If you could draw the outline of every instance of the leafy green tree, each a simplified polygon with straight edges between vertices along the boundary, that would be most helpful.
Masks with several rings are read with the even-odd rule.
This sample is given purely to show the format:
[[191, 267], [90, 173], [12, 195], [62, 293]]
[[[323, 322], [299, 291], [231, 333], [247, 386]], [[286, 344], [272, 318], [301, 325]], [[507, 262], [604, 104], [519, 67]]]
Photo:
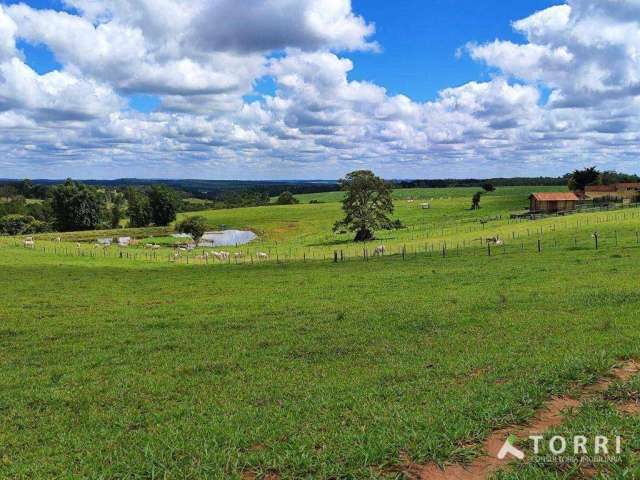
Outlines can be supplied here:
[[50, 203], [52, 212], [55, 218], [55, 223], [56, 227], [59, 231], [94, 230], [100, 222], [102, 212], [104, 208], [104, 200], [94, 189], [84, 184], [67, 179], [64, 184], [58, 185], [50, 189]]
[[125, 200], [123, 195], [115, 191], [111, 196], [111, 201], [112, 203], [110, 211], [110, 222], [112, 228], [119, 228], [121, 220], [124, 216], [124, 206]]
[[394, 209], [391, 195], [392, 187], [370, 171], [362, 170], [349, 173], [339, 183], [341, 190], [345, 191], [346, 195], [342, 203], [342, 208], [345, 213], [345, 218], [334, 225], [334, 231], [339, 231], [345, 228], [350, 231], [356, 232], [355, 241], [365, 241], [373, 239], [375, 230], [384, 228], [392, 223], [389, 215], [393, 213]]
[[480, 204], [482, 192], [477, 192], [473, 195], [472, 200], [472, 205], [471, 210], [476, 210], [480, 209]]
[[603, 185], [611, 185], [617, 183], [633, 183], [640, 182], [640, 178], [638, 175], [621, 173], [616, 171], [605, 171], [600, 174], [600, 180]]
[[34, 190], [34, 186], [31, 180], [27, 179], [23, 179], [17, 186], [17, 189], [19, 193], [20, 194], [27, 198], [31, 198], [32, 195]]
[[569, 178], [568, 185], [569, 189], [573, 191], [580, 190], [584, 190], [587, 186], [596, 184], [600, 183], [601, 179], [601, 175], [599, 171], [594, 167], [590, 167], [582, 170], [575, 170]]
[[15, 198], [18, 194], [18, 192], [14, 184], [3, 184], [1, 185], [0, 186], [0, 200], [10, 200]]
[[0, 218], [0, 233], [7, 235], [19, 235], [25, 233], [33, 233], [29, 231], [32, 223], [36, 221], [33, 217], [24, 215], [14, 214], [7, 215]]
[[482, 186], [483, 190], [487, 192], [494, 192], [496, 189], [494, 185], [492, 183], [486, 182], [487, 183], [483, 183]]
[[127, 214], [129, 217], [131, 227], [144, 227], [149, 225], [152, 220], [152, 212], [148, 197], [144, 192], [131, 188], [126, 193], [128, 204]]
[[200, 216], [195, 216], [193, 217], [189, 217], [177, 224], [176, 229], [178, 232], [183, 233], [190, 234], [196, 242], [202, 237], [207, 230], [207, 223], [205, 218]]
[[176, 214], [178, 210], [180, 199], [175, 191], [162, 185], [153, 185], [148, 193], [152, 222], [157, 226], [167, 226], [176, 219]]
[[285, 191], [280, 194], [276, 202], [279, 205], [290, 205], [299, 204], [299, 200], [296, 199], [291, 192], [287, 191]]

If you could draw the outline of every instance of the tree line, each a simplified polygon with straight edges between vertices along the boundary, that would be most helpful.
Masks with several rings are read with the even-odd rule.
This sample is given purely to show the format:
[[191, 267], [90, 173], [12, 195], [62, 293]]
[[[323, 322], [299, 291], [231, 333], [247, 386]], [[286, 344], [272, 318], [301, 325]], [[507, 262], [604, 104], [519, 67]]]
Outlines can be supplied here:
[[17, 185], [3, 186], [0, 194], [0, 233], [10, 235], [36, 233], [48, 231], [79, 231], [120, 228], [125, 218], [129, 218], [128, 227], [142, 227], [151, 225], [166, 226], [175, 220], [182, 200], [177, 191], [161, 185], [154, 185], [147, 188], [128, 187], [123, 190], [99, 188], [68, 179], [64, 183], [46, 187], [46, 196], [40, 187], [35, 190], [38, 196], [34, 198], [34, 193], [25, 188], [30, 182], [26, 180]]

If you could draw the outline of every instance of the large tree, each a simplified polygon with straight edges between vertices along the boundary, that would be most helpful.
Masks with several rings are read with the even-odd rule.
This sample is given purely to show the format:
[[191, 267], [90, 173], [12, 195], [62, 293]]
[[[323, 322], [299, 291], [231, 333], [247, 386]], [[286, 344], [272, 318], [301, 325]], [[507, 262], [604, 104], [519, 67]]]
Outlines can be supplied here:
[[152, 213], [148, 197], [145, 193], [133, 188], [127, 190], [126, 195], [128, 203], [127, 215], [129, 216], [129, 222], [131, 227], [144, 227], [149, 225], [152, 220]]
[[175, 220], [180, 200], [176, 192], [171, 189], [161, 185], [153, 185], [148, 193], [149, 203], [151, 210], [152, 222], [157, 226], [166, 226]]
[[599, 171], [594, 167], [590, 167], [582, 170], [575, 170], [569, 178], [568, 185], [569, 189], [574, 191], [579, 190], [584, 190], [587, 186], [600, 183], [601, 179], [601, 175]]
[[50, 199], [51, 209], [55, 218], [56, 228], [61, 231], [92, 230], [100, 223], [101, 217], [104, 207], [104, 199], [95, 189], [84, 184], [67, 179], [64, 184], [58, 185], [50, 189]]
[[392, 187], [370, 171], [362, 170], [349, 173], [339, 183], [341, 190], [346, 192], [342, 207], [346, 217], [334, 225], [334, 232], [345, 228], [352, 232], [356, 232], [355, 241], [365, 241], [373, 239], [375, 230], [384, 228], [392, 223], [389, 215], [393, 213], [394, 209], [391, 197]]
[[294, 205], [299, 203], [299, 200], [296, 199], [291, 192], [287, 191], [285, 191], [280, 194], [276, 202], [279, 205]]

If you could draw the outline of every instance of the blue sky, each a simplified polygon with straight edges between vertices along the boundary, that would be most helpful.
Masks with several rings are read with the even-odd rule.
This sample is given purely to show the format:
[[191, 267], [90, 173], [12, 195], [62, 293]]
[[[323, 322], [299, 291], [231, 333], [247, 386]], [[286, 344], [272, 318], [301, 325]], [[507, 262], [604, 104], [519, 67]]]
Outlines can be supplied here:
[[356, 66], [353, 78], [361, 80], [370, 80], [387, 87], [392, 94], [405, 94], [418, 101], [433, 100], [440, 90], [472, 81], [489, 78], [490, 70], [465, 56], [457, 57], [455, 52], [470, 41], [482, 43], [499, 39], [523, 42], [522, 36], [513, 31], [511, 24], [513, 20], [523, 18], [534, 12], [563, 2], [535, 0], [519, 0], [515, 1], [491, 0], [474, 1], [470, 0], [404, 0], [397, 2], [378, 0], [354, 0], [353, 5], [355, 10], [376, 24], [376, 39], [384, 49], [381, 54], [364, 53], [351, 56]]
[[[470, 0], [404, 0], [400, 2], [391, 2], [383, 0], [353, 0], [353, 10], [377, 26], [375, 39], [382, 46], [379, 53], [366, 52], [346, 54], [354, 61], [355, 67], [351, 75], [352, 79], [370, 81], [387, 88], [390, 94], [404, 94], [418, 101], [434, 100], [441, 89], [464, 84], [473, 80], [488, 79], [492, 71], [465, 56], [456, 55], [457, 50], [472, 40], [481, 44], [498, 38], [522, 42], [522, 36], [513, 31], [511, 24], [513, 19], [523, 18], [533, 12], [561, 3], [557, 1], [533, 0], [520, 0], [516, 2], [506, 2], [498, 0], [485, 0], [481, 2]], [[28, 64], [41, 74], [61, 67], [54, 55], [45, 45], [32, 45], [21, 41], [19, 46], [26, 56]], [[127, 97], [130, 108], [146, 113], [155, 110], [160, 103], [156, 95], [132, 95]], [[25, 2], [11, 1], [6, 3], [26, 3], [36, 8], [50, 8], [60, 10], [75, 11], [64, 6], [62, 2], [50, 0], [29, 0]], [[275, 87], [268, 78], [256, 82], [256, 90], [261, 93], [271, 94]]]
[[111, 178], [126, 176], [236, 179], [335, 178], [355, 169], [369, 168], [386, 177], [419, 178], [560, 175], [586, 165], [637, 172], [640, 141], [640, 58], [632, 52], [640, 51], [640, 6], [636, 0], [497, 1], [445, 0], [391, 2], [387, 0], [169, 0], [0, 0], [0, 176]]

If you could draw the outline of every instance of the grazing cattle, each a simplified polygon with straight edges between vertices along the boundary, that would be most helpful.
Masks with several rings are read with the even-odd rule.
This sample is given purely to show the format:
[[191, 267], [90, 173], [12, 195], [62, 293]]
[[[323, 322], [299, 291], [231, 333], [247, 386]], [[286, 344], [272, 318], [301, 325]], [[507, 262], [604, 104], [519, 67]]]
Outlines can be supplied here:
[[236, 252], [235, 254], [234, 252], [234, 257], [237, 259], [239, 259], [243, 257], [243, 254], [240, 252]]
[[269, 255], [263, 252], [258, 252], [257, 254], [257, 258], [260, 260], [264, 260], [268, 259]]
[[488, 238], [486, 239], [486, 243], [489, 245], [493, 244], [499, 246], [503, 245], [504, 242], [501, 240], [499, 236], [495, 236], [495, 237]]
[[422, 209], [430, 209], [431, 207], [430, 203], [422, 203], [421, 206]]
[[55, 241], [58, 243], [61, 243], [61, 237], [57, 237]]
[[35, 243], [33, 239], [28, 239], [24, 240], [23, 244], [25, 248], [34, 248], [35, 250]]
[[81, 248], [81, 244], [78, 242], [76, 242], [76, 248], [80, 249]]
[[384, 255], [385, 251], [385, 249], [384, 245], [379, 245], [381, 246], [376, 247], [373, 254], [375, 255], [373, 256], [379, 256]]

